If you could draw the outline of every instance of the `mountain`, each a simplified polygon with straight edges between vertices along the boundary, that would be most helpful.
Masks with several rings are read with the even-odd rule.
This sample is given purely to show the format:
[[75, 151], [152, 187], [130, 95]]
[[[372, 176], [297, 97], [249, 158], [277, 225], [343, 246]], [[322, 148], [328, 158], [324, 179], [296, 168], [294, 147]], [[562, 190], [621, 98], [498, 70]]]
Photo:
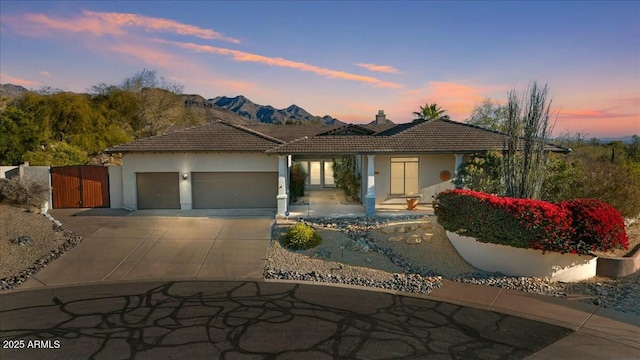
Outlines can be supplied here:
[[279, 123], [283, 124], [287, 122], [317, 122], [327, 124], [341, 123], [340, 121], [328, 115], [322, 117], [312, 115], [304, 109], [294, 104], [284, 109], [277, 109], [269, 105], [264, 105], [256, 104], [244, 96], [240, 95], [241, 96], [231, 97], [222, 96], [207, 100], [217, 106], [231, 111], [243, 117], [253, 121], [257, 121], [263, 123]]
[[[151, 88], [147, 88], [142, 91], [147, 106], [160, 106], [162, 112], [170, 123], [181, 123], [200, 124], [206, 122], [221, 120], [237, 124], [248, 124], [257, 122], [266, 123], [279, 123], [283, 124], [287, 122], [301, 123], [314, 122], [329, 124], [341, 123], [340, 121], [328, 115], [321, 117], [313, 115], [297, 105], [292, 105], [284, 109], [277, 109], [271, 106], [255, 104], [244, 96], [238, 96], [233, 98], [225, 97], [218, 97], [208, 100], [198, 94], [178, 94], [179, 100], [175, 102], [171, 100], [172, 94], [166, 90]], [[0, 84], [0, 96], [11, 101], [19, 98], [29, 90], [21, 86], [10, 84]], [[186, 118], [178, 121], [171, 114], [178, 116], [184, 116], [180, 110], [183, 105], [186, 111]]]
[[8, 98], [12, 100], [20, 97], [25, 93], [29, 91], [29, 90], [23, 87], [18, 85], [8, 84], [0, 84], [0, 96]]
[[185, 108], [189, 110], [199, 118], [204, 117], [206, 122], [221, 120], [236, 124], [246, 124], [252, 122], [245, 118], [230, 110], [214, 105], [212, 102], [208, 101], [202, 96], [194, 94], [182, 94], [181, 97], [183, 99]]

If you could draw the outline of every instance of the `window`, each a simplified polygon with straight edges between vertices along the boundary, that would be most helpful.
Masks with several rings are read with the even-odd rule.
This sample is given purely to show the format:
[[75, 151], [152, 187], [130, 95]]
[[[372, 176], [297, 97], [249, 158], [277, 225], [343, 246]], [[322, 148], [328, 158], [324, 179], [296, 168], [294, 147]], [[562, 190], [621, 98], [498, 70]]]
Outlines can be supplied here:
[[391, 194], [399, 195], [410, 194], [417, 194], [419, 190], [418, 176], [419, 172], [419, 157], [407, 157], [405, 158], [391, 158]]
[[295, 163], [300, 165], [305, 172], [306, 173], [305, 184], [310, 186], [335, 187], [335, 183], [333, 173], [333, 161], [325, 160], [326, 161], [317, 160], [312, 161], [296, 161]]
[[320, 185], [322, 184], [321, 171], [321, 162], [319, 161], [313, 161], [309, 162], [309, 164], [310, 168], [309, 173], [310, 181], [310, 185]]
[[334, 187], [335, 185], [333, 167], [333, 161], [325, 161], [324, 164], [324, 186], [327, 187]]

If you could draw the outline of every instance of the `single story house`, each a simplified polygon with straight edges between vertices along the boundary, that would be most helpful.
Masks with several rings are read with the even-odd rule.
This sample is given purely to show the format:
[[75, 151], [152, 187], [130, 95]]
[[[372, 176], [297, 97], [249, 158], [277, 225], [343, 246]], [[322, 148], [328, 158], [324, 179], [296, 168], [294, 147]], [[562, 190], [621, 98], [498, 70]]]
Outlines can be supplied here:
[[[108, 148], [107, 153], [122, 154], [121, 171], [113, 171], [111, 180], [112, 206], [133, 209], [176, 209], [275, 208], [278, 215], [285, 215], [289, 205], [289, 172], [293, 163], [300, 163], [307, 172], [306, 189], [335, 187], [332, 164], [344, 155], [355, 155], [356, 170], [361, 179], [361, 197], [368, 215], [375, 213], [376, 204], [404, 202], [403, 197], [419, 195], [422, 203], [430, 203], [434, 195], [453, 186], [451, 180], [466, 155], [491, 150], [502, 150], [506, 135], [450, 120], [423, 121], [395, 124], [386, 121], [384, 113], [380, 110], [374, 123], [363, 125], [348, 124], [330, 125], [278, 125], [262, 124], [240, 125], [220, 121], [182, 129]], [[551, 151], [567, 152], [566, 149], [549, 145]]]

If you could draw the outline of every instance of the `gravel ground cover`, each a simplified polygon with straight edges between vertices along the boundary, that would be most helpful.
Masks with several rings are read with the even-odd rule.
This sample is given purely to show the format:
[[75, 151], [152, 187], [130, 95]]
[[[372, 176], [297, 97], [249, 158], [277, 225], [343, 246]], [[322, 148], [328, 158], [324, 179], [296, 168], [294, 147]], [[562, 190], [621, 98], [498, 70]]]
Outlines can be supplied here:
[[[477, 271], [460, 258], [449, 242], [433, 216], [406, 216], [394, 218], [312, 219], [306, 220], [319, 231], [324, 239], [322, 246], [302, 252], [291, 251], [282, 247], [278, 241], [272, 241], [269, 257], [265, 269], [265, 277], [355, 284], [422, 293], [428, 293], [446, 279], [559, 296], [574, 294], [583, 294], [586, 301], [624, 312], [640, 314], [640, 273], [621, 279], [597, 279], [576, 283], [552, 282], [542, 279], [508, 277]], [[81, 237], [53, 223], [46, 217], [18, 207], [0, 204], [0, 290], [8, 290], [24, 282], [33, 274], [81, 242]], [[640, 243], [640, 221], [628, 227], [628, 233], [633, 247]], [[279, 239], [280, 234], [293, 223], [279, 222], [274, 228], [274, 240]]]
[[296, 222], [279, 220], [275, 227], [269, 254], [265, 267], [265, 278], [314, 281], [360, 285], [418, 293], [428, 293], [441, 285], [443, 279], [486, 285], [553, 296], [563, 296], [582, 295], [580, 300], [616, 310], [640, 315], [640, 274], [635, 274], [623, 279], [595, 279], [573, 283], [554, 282], [544, 279], [507, 276], [485, 272], [475, 269], [463, 260], [447, 239], [444, 230], [433, 216], [407, 216], [390, 219], [386, 218], [312, 219], [302, 220], [316, 229], [323, 238], [322, 244], [315, 248], [303, 251], [294, 251], [284, 248], [279, 240], [288, 227]]
[[81, 237], [55, 224], [48, 218], [20, 207], [0, 204], [0, 255], [0, 290], [7, 290], [24, 282], [33, 274], [75, 246], [81, 241]]

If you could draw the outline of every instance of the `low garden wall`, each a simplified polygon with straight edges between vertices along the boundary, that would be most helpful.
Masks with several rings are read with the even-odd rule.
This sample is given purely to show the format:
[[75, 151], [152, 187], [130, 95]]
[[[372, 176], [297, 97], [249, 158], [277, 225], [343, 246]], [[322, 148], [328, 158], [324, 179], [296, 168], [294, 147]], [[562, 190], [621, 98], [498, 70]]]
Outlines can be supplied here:
[[599, 276], [614, 278], [619, 278], [627, 276], [640, 270], [640, 248], [636, 248], [634, 252], [624, 257], [618, 258], [598, 257], [597, 274]]
[[607, 251], [617, 248], [628, 248], [628, 241], [622, 216], [615, 208], [598, 200], [588, 199], [578, 199], [557, 204], [538, 200], [501, 197], [473, 191], [457, 189], [440, 193], [434, 203], [434, 210], [439, 222], [449, 233], [451, 241], [465, 259], [477, 268], [488, 271], [498, 271], [507, 275], [542, 277], [564, 281], [574, 281], [596, 276], [597, 258], [591, 255], [595, 251]]
[[586, 280], [596, 275], [597, 263], [597, 257], [583, 255], [552, 253], [544, 253], [539, 250], [517, 248], [509, 246], [480, 242], [473, 238], [460, 235], [447, 231], [447, 237], [458, 252], [468, 263], [478, 269], [490, 272], [497, 272], [508, 275], [541, 278], [545, 278], [555, 281], [563, 281], [568, 282]]

